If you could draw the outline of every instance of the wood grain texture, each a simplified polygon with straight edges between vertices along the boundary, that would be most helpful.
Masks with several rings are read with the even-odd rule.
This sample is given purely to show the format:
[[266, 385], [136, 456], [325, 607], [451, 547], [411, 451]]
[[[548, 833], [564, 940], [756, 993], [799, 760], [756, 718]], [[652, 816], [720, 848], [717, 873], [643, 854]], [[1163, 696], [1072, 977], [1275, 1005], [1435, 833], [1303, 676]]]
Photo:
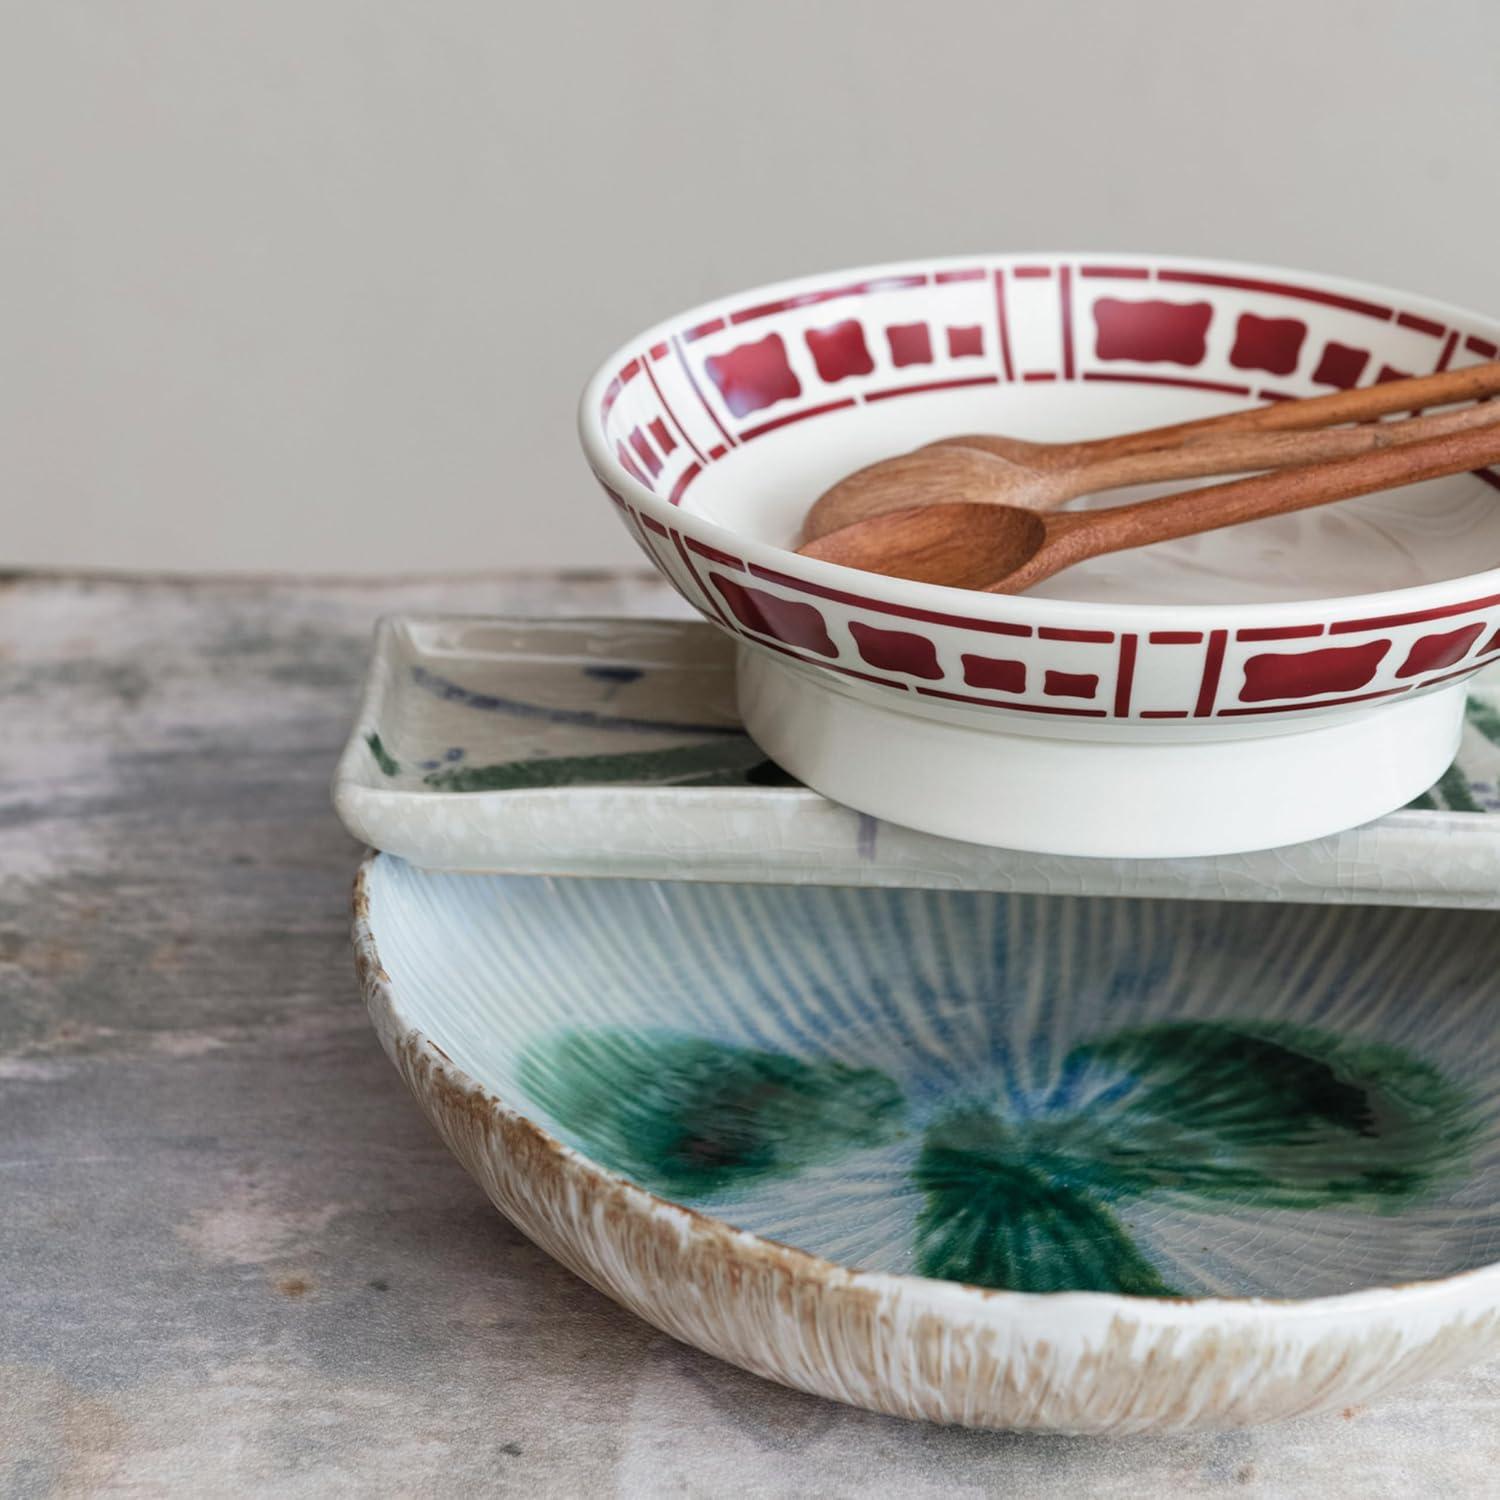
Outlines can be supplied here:
[[[1027, 444], [1034, 464], [1065, 467], [1174, 448], [1185, 443], [1216, 441], [1227, 433], [1306, 431], [1350, 422], [1365, 422], [1397, 413], [1487, 398], [1500, 394], [1500, 360], [1293, 401], [1283, 401], [1165, 426], [1079, 442], [1052, 444]], [[1011, 458], [1017, 455], [1016, 439], [979, 439], [977, 445]], [[977, 439], [963, 436], [950, 441], [973, 444]]]
[[1421, 442], [1500, 423], [1500, 402], [1489, 401], [1452, 410], [1390, 422], [1373, 422], [1315, 430], [1251, 431], [1231, 430], [1192, 441], [1171, 449], [1098, 458], [1053, 477], [1056, 496], [1044, 509], [1076, 497], [1138, 485], [1319, 464]]
[[1443, 477], [1500, 462], [1500, 433], [1488, 424], [1474, 429], [1449, 431], [1414, 442], [1283, 471], [1259, 475], [1127, 505], [1047, 517], [1048, 538], [1028, 564], [989, 587], [996, 592], [1018, 592], [1085, 558], [1237, 525]]
[[[1035, 442], [1001, 435], [961, 434], [863, 467], [833, 485], [810, 507], [801, 533], [804, 544], [887, 511], [944, 502], [973, 501], [1049, 510], [1081, 496], [1131, 486], [1315, 464], [1424, 441], [1500, 422], [1500, 405], [1487, 401], [1500, 391], [1500, 361], [1325, 396], [1273, 403], [1191, 422], [1074, 442]], [[1374, 419], [1417, 408], [1474, 399], [1480, 404], [1386, 423]]]
[[1047, 514], [1022, 506], [973, 499], [914, 505], [880, 512], [802, 545], [801, 555], [891, 577], [989, 592], [1018, 594], [1086, 559], [1323, 505], [1500, 463], [1500, 431], [1490, 422], [1474, 427], [1450, 427], [1410, 443], [1378, 447], [1362, 453], [1114, 507]]
[[358, 852], [328, 810], [327, 779], [350, 718], [375, 616], [397, 610], [682, 614], [653, 578], [595, 575], [347, 584], [10, 577], [0, 588], [0, 1152], [7, 1195], [0, 1245], [0, 1494], [303, 1495], [459, 1492], [570, 1495], [1212, 1494], [1488, 1495], [1500, 1433], [1500, 1364], [1431, 1384], [1373, 1409], [1261, 1430], [1169, 1440], [1022, 1438], [930, 1428], [864, 1414], [778, 1388], [671, 1343], [576, 1280], [503, 1222], [428, 1129], [379, 1050], [358, 998], [348, 943], [348, 890]]

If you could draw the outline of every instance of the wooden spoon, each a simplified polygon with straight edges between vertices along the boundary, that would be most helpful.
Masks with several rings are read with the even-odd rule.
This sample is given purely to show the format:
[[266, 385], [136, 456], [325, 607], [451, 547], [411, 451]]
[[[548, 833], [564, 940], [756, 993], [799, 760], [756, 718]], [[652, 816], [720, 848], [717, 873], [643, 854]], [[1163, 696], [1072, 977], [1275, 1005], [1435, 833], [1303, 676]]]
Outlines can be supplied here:
[[1469, 424], [1459, 412], [1419, 420], [1454, 424], [1421, 429], [1407, 422], [1341, 430], [1336, 424], [1500, 394], [1500, 360], [1488, 364], [1321, 397], [1279, 403], [1172, 426], [1072, 443], [1036, 443], [1010, 437], [973, 435], [951, 438], [865, 467], [831, 487], [807, 512], [802, 540], [810, 541], [870, 516], [923, 503], [972, 500], [1050, 509], [1080, 495], [1138, 484], [1321, 462], [1397, 443], [1419, 441]]
[[1049, 511], [1080, 495], [1151, 482], [1296, 467], [1412, 443], [1500, 421], [1500, 400], [1429, 416], [1311, 432], [1228, 433], [1191, 442], [1180, 448], [1096, 460], [1077, 468], [1035, 471], [988, 452], [946, 442], [878, 463], [831, 488], [811, 509], [803, 527], [806, 542], [888, 511], [947, 501], [1004, 504]]
[[1044, 514], [1020, 507], [979, 502], [948, 502], [890, 511], [829, 534], [799, 549], [801, 555], [889, 576], [998, 593], [1018, 593], [1087, 558], [1234, 525], [1482, 467], [1500, 461], [1500, 429], [1482, 427], [1403, 446], [1102, 510]]

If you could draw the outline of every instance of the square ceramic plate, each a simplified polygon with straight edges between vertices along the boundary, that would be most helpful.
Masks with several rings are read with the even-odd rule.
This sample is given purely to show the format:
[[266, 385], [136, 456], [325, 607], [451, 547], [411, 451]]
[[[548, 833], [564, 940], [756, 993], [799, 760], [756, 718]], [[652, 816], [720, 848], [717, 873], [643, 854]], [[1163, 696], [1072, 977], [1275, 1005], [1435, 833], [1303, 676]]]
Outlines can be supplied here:
[[360, 717], [338, 767], [334, 796], [343, 822], [357, 838], [429, 870], [800, 884], [1500, 908], [1500, 672], [1476, 678], [1458, 761], [1436, 786], [1408, 808], [1336, 836], [1272, 851], [1207, 858], [1140, 860], [1051, 856], [994, 849], [916, 832], [851, 811], [796, 783], [769, 762], [743, 731], [735, 706], [733, 644], [701, 623], [618, 619], [547, 621], [450, 617], [392, 619], [381, 623]]

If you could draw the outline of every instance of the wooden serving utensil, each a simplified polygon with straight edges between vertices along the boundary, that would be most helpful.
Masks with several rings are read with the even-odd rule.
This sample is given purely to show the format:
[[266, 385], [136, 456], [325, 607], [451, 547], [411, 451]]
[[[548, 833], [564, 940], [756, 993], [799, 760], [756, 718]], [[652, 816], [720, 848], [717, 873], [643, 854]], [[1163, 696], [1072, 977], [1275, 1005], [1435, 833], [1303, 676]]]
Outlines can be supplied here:
[[[813, 504], [804, 522], [803, 541], [811, 541], [866, 518], [919, 504], [966, 500], [1049, 510], [1081, 495], [1132, 485], [1318, 463], [1464, 428], [1469, 420], [1458, 412], [1405, 422], [1345, 428], [1336, 424], [1362, 422], [1404, 411], [1500, 395], [1500, 360], [1486, 364], [1324, 396], [1284, 402], [1165, 427], [1078, 442], [1040, 443], [1002, 436], [968, 435], [950, 438], [868, 466], [836, 483]], [[1420, 420], [1440, 424], [1424, 429], [1413, 425]]]
[[1087, 558], [1195, 534], [1445, 476], [1500, 462], [1500, 429], [1492, 424], [1415, 443], [1108, 509], [1047, 514], [1016, 506], [969, 501], [947, 502], [890, 511], [829, 534], [798, 549], [803, 556], [910, 580], [999, 593], [1018, 593]]

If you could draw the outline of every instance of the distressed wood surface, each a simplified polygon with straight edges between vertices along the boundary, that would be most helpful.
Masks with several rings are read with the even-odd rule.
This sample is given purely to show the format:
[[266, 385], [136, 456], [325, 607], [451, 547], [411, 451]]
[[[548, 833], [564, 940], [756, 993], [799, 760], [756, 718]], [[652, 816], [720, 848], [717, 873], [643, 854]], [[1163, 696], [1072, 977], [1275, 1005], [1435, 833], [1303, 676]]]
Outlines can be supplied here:
[[669, 1342], [546, 1259], [498, 1216], [431, 1134], [375, 1043], [358, 1000], [348, 942], [348, 891], [358, 852], [331, 815], [327, 784], [353, 708], [374, 618], [388, 611], [681, 614], [662, 586], [637, 574], [355, 583], [16, 577], [0, 581], [0, 1426], [0, 1496], [390, 1494], [857, 1496], [1301, 1495], [1491, 1495], [1500, 1458], [1500, 1363], [1340, 1416], [1224, 1435], [1104, 1441], [948, 1431], [882, 1419], [783, 1390]]

